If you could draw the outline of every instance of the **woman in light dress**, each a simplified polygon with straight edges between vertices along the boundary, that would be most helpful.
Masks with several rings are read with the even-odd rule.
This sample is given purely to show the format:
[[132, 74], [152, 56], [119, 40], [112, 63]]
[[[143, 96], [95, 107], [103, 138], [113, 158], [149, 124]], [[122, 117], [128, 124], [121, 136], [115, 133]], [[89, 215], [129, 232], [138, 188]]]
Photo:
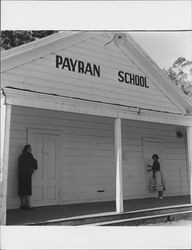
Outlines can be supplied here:
[[152, 178], [149, 184], [149, 191], [157, 191], [158, 193], [158, 198], [163, 199], [163, 191], [165, 191], [165, 182], [164, 182], [160, 167], [159, 158], [157, 154], [152, 155], [153, 163], [152, 165], [147, 165], [148, 168], [147, 172], [152, 171]]

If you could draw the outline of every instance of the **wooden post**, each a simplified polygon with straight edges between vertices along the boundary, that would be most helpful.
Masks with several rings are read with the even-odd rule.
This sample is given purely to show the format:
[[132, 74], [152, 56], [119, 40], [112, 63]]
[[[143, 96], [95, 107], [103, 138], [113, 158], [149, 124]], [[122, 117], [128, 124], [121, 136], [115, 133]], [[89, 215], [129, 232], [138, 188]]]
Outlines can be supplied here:
[[123, 204], [123, 192], [122, 173], [122, 151], [121, 132], [121, 120], [120, 118], [116, 118], [115, 121], [115, 147], [116, 165], [116, 211], [117, 213], [121, 213], [124, 211]]
[[187, 141], [188, 161], [189, 177], [190, 190], [190, 194], [191, 202], [192, 204], [192, 126], [188, 126], [190, 127], [187, 127]]
[[3, 96], [1, 104], [1, 164], [0, 183], [0, 224], [2, 225], [6, 225], [6, 211], [7, 193], [7, 187], [8, 169], [9, 149], [10, 130], [11, 112], [11, 105], [8, 105], [4, 103], [5, 98]]

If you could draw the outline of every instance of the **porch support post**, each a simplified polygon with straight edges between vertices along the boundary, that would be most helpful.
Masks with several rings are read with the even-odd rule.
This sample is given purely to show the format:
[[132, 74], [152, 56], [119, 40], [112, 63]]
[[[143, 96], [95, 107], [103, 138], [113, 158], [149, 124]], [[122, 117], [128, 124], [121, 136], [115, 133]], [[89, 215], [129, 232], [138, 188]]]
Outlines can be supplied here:
[[117, 213], [121, 213], [124, 211], [123, 202], [123, 192], [122, 173], [122, 149], [121, 130], [121, 120], [120, 118], [116, 118], [115, 121], [115, 147], [116, 165], [116, 211]]
[[7, 187], [8, 169], [9, 149], [10, 130], [11, 112], [11, 105], [7, 105], [5, 102], [5, 98], [4, 96], [1, 100], [1, 154], [0, 183], [0, 224], [2, 225], [6, 225], [6, 212], [7, 192]]
[[190, 127], [187, 127], [187, 143], [188, 161], [189, 177], [190, 190], [190, 194], [191, 204], [192, 202], [192, 126], [188, 126]]

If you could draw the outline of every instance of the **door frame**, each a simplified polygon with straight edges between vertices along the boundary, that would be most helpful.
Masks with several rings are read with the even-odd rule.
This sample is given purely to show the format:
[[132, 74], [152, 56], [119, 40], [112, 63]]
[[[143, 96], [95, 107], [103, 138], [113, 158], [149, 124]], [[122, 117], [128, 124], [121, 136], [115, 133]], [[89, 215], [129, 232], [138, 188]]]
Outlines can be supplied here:
[[144, 151], [144, 147], [146, 142], [157, 143], [161, 143], [162, 147], [162, 151], [161, 168], [162, 172], [164, 172], [164, 168], [165, 164], [164, 165], [165, 159], [165, 142], [163, 138], [161, 137], [157, 137], [153, 136], [155, 137], [143, 137], [142, 140], [143, 153], [144, 167], [145, 184], [146, 186], [146, 196], [148, 197], [149, 195], [147, 189], [147, 185], [148, 187], [146, 172], [145, 173], [146, 167], [145, 158]]
[[62, 202], [61, 195], [61, 191], [62, 185], [61, 187], [62, 181], [61, 183], [62, 171], [62, 167], [61, 169], [62, 163], [62, 156], [61, 152], [62, 146], [62, 131], [58, 130], [47, 129], [37, 128], [27, 128], [27, 143], [31, 144], [30, 143], [30, 138], [32, 135], [33, 134], [57, 135], [58, 137], [59, 142], [58, 155], [58, 161], [57, 178], [58, 181], [57, 186], [57, 205], [60, 205]]

